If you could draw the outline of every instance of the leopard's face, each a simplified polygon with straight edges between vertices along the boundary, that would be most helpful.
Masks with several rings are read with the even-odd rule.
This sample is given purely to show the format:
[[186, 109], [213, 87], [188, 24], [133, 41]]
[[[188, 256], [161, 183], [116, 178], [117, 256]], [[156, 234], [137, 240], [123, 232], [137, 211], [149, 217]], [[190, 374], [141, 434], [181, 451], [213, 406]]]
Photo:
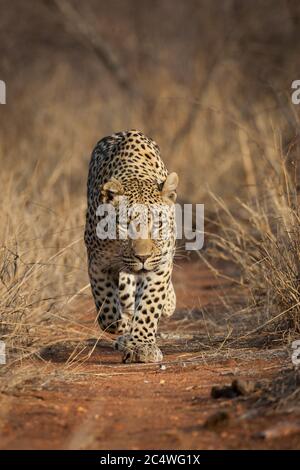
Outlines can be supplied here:
[[136, 179], [121, 183], [116, 180], [106, 183], [102, 192], [105, 202], [111, 202], [115, 208], [117, 227], [116, 235], [119, 242], [119, 257], [124, 271], [137, 274], [144, 274], [151, 271], [158, 272], [161, 266], [167, 264], [173, 257], [175, 230], [175, 209], [176, 189], [177, 181], [173, 181], [172, 173], [164, 183], [150, 182], [146, 184]]
[[170, 243], [174, 238], [174, 220], [172, 208], [168, 207], [160, 206], [159, 207], [155, 204], [143, 205], [144, 210], [148, 213], [148, 218], [145, 217], [144, 226], [140, 228], [140, 217], [131, 216], [129, 222], [128, 238], [121, 243], [121, 251], [122, 261], [127, 271], [135, 273], [145, 273], [149, 271], [157, 271], [162, 265], [167, 263], [173, 256], [173, 251], [174, 243]]

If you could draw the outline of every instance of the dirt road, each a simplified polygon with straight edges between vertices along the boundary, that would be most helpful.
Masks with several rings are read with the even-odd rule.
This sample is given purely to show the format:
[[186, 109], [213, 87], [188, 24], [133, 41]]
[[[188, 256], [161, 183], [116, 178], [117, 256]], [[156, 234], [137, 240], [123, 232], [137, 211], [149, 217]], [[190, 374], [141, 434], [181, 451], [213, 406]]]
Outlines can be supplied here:
[[105, 341], [99, 343], [88, 360], [73, 371], [72, 379], [64, 380], [60, 374], [70, 353], [70, 345], [64, 345], [39, 361], [34, 362], [37, 368], [44, 367], [50, 373], [57, 372], [57, 378], [48, 382], [46, 374], [43, 386], [30, 385], [12, 395], [2, 393], [0, 413], [1, 433], [0, 448], [5, 449], [208, 449], [253, 448], [300, 448], [300, 439], [297, 433], [270, 439], [262, 439], [257, 433], [290, 422], [298, 417], [278, 412], [269, 407], [256, 407], [257, 393], [230, 399], [215, 399], [210, 396], [212, 386], [229, 384], [234, 378], [247, 379], [253, 382], [265, 381], [276, 375], [281, 368], [289, 366], [289, 358], [284, 350], [262, 348], [259, 342], [251, 346], [246, 343], [229, 347], [223, 338], [229, 337], [234, 326], [219, 299], [221, 292], [228, 288], [215, 280], [201, 264], [195, 262], [182, 264], [175, 271], [174, 277], [178, 300], [178, 310], [170, 321], [161, 325], [159, 341], [164, 353], [163, 365], [123, 365], [117, 352], [113, 351], [109, 342]]

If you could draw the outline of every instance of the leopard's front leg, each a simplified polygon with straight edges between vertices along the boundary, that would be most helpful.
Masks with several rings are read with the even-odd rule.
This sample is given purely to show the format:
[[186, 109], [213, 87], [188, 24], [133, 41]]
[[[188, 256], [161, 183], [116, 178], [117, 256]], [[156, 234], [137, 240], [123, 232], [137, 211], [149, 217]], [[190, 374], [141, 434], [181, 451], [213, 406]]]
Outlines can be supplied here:
[[[97, 311], [97, 318], [100, 328], [106, 332], [116, 334], [124, 333], [128, 331], [128, 325], [130, 318], [130, 302], [133, 303], [134, 299], [134, 294], [132, 294], [132, 299], [126, 297], [126, 302], [124, 295], [125, 290], [123, 289], [124, 281], [123, 277], [121, 275], [121, 285], [119, 281], [119, 273], [111, 270], [101, 264], [101, 260], [97, 259], [88, 249], [88, 267], [91, 287]], [[134, 289], [133, 283], [129, 284], [125, 287], [129, 292], [131, 287]], [[119, 288], [121, 288], [121, 296], [119, 296]], [[123, 307], [129, 307], [126, 309]]]
[[169, 265], [158, 272], [150, 272], [140, 277], [137, 284], [137, 289], [135, 311], [132, 321], [129, 333], [119, 337], [116, 342], [116, 349], [123, 351], [123, 362], [161, 362], [163, 358], [162, 353], [156, 343], [156, 335], [159, 320], [165, 308], [171, 273], [171, 269]]

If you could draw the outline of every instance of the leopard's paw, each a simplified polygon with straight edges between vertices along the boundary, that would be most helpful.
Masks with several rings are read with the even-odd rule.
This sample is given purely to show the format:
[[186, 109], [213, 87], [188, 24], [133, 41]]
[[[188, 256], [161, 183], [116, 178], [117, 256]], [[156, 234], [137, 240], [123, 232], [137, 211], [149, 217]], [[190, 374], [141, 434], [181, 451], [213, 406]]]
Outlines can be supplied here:
[[139, 343], [135, 342], [133, 338], [129, 335], [125, 335], [118, 338], [115, 344], [115, 349], [122, 351], [123, 355], [122, 359], [123, 363], [134, 363], [138, 362], [143, 363], [157, 363], [162, 361], [163, 355], [161, 351], [155, 343]]

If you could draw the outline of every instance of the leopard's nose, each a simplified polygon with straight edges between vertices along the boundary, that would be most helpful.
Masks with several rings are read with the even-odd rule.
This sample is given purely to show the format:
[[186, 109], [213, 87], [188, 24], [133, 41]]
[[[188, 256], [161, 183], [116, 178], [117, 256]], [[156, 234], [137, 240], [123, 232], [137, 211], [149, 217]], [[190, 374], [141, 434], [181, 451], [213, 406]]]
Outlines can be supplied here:
[[137, 259], [143, 263], [151, 256], [153, 244], [152, 240], [148, 239], [136, 239], [132, 241], [132, 248], [134, 255]]
[[146, 254], [148, 255], [135, 255], [137, 259], [143, 263], [150, 257], [150, 254]]

